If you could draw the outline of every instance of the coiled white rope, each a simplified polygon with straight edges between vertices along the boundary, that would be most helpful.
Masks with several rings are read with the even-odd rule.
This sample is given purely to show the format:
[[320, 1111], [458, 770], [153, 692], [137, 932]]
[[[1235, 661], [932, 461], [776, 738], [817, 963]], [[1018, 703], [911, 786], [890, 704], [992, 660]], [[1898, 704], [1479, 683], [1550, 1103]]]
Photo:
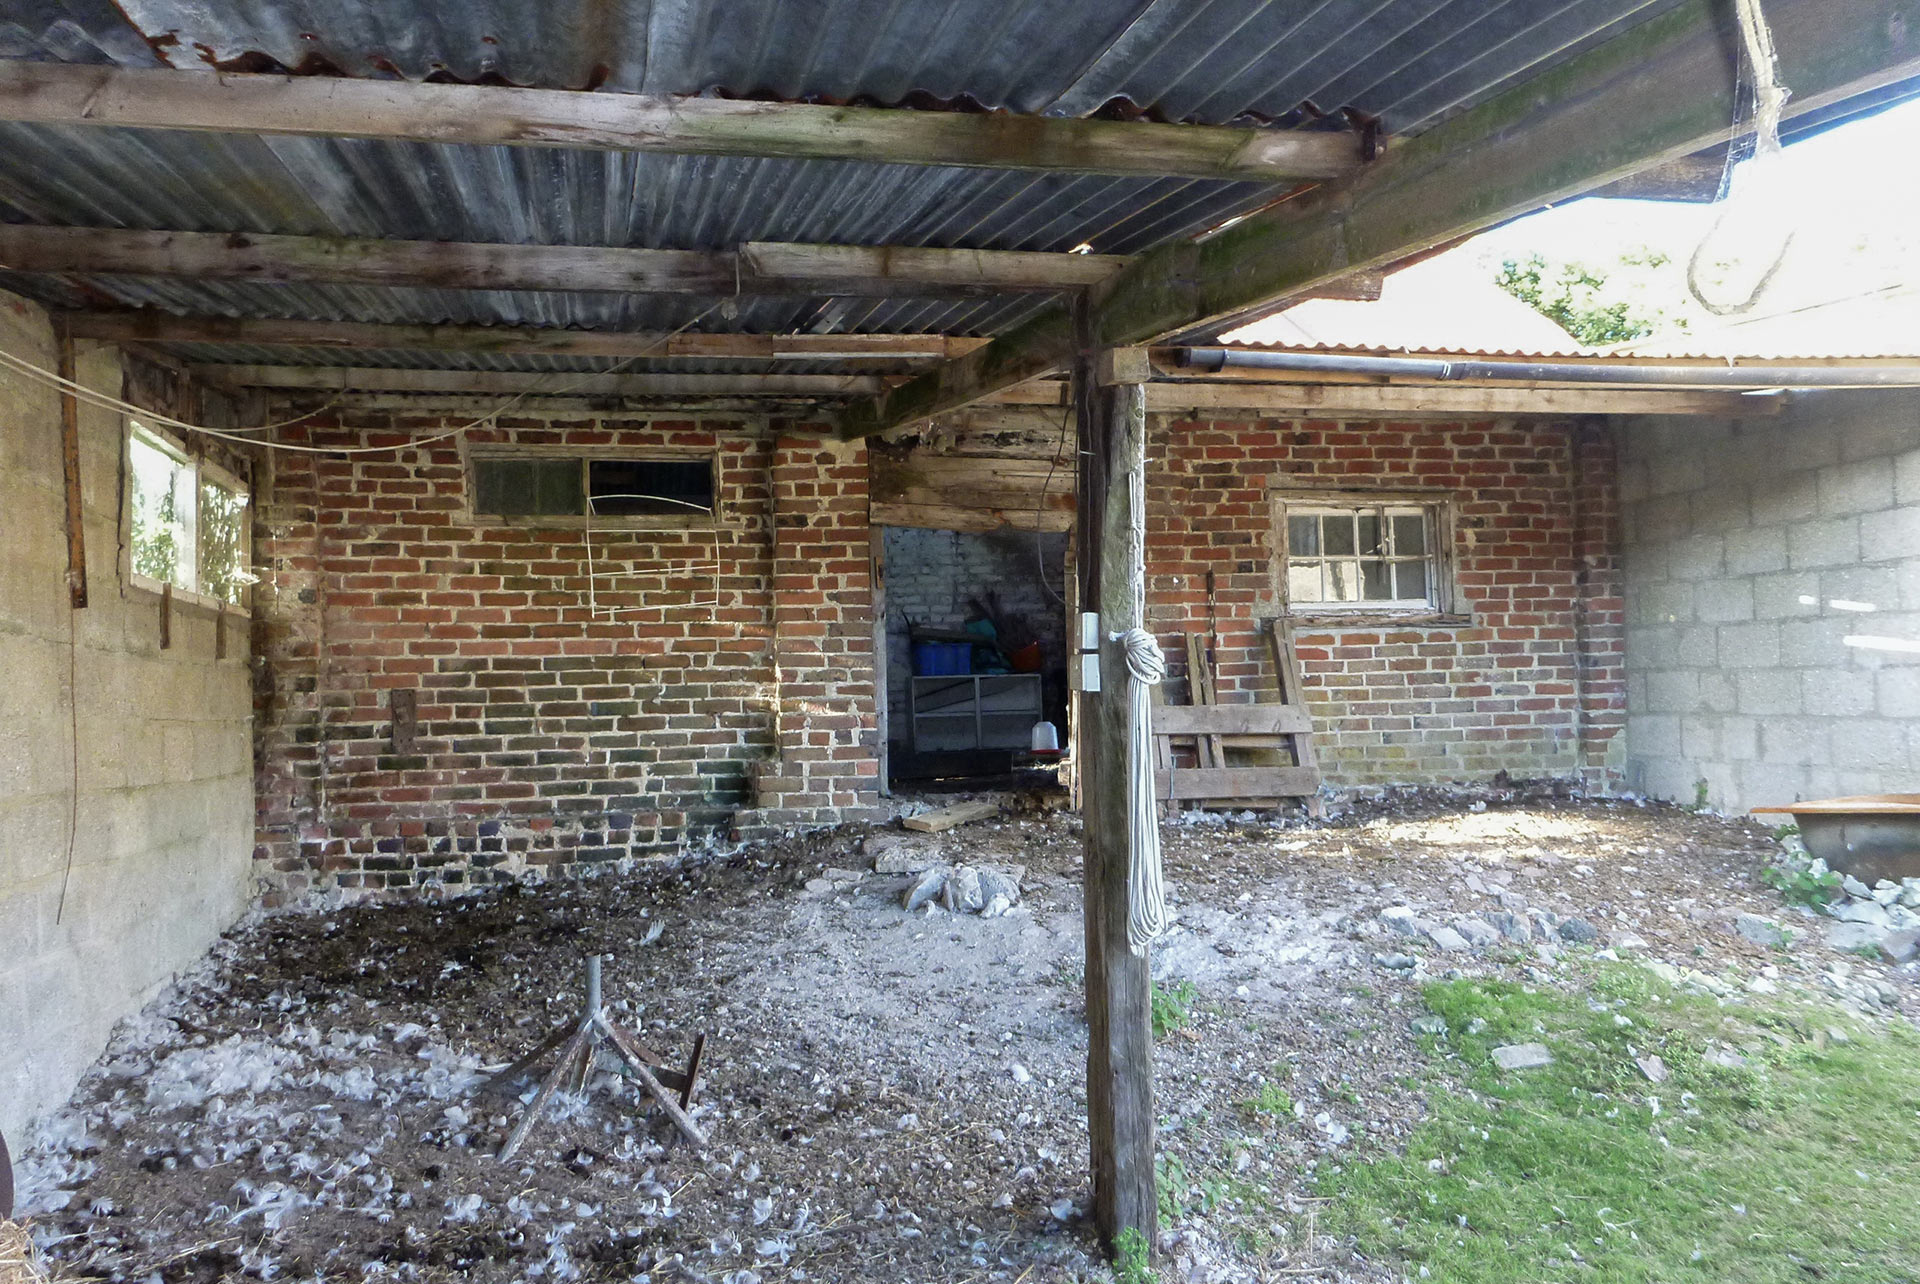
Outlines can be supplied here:
[[1165, 656], [1151, 633], [1140, 627], [1115, 636], [1123, 644], [1129, 677], [1127, 814], [1129, 843], [1127, 940], [1130, 951], [1138, 957], [1167, 929], [1168, 921], [1154, 784], [1150, 688], [1163, 680], [1166, 667]]
[[1168, 920], [1155, 790], [1151, 700], [1151, 688], [1163, 680], [1167, 662], [1156, 640], [1145, 628], [1145, 428], [1144, 399], [1136, 398], [1129, 410], [1127, 428], [1128, 513], [1125, 564], [1134, 627], [1111, 636], [1123, 644], [1129, 679], [1127, 811], [1128, 849], [1128, 947], [1135, 956], [1143, 956], [1151, 943], [1167, 930]]

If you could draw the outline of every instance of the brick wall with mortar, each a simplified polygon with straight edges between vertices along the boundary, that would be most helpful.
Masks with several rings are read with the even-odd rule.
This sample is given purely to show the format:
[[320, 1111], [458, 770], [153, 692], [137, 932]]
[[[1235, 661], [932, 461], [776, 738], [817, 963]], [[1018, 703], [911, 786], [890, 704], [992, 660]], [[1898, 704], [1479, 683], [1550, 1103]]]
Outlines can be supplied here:
[[[765, 423], [562, 413], [522, 415], [465, 435], [468, 446], [713, 451], [721, 517], [718, 528], [568, 530], [482, 524], [469, 517], [467, 468], [456, 440], [355, 458], [277, 455], [259, 496], [258, 867], [274, 899], [323, 885], [361, 894], [584, 871], [740, 831], [747, 836], [846, 818], [873, 803], [872, 661], [849, 617], [864, 612], [868, 582], [864, 451], [775, 436]], [[336, 411], [299, 430], [310, 445], [375, 445], [448, 430], [490, 406], [433, 412]], [[415, 692], [417, 729], [411, 750], [393, 742], [392, 690]]]
[[1038, 638], [1049, 670], [1065, 674], [1065, 608], [1040, 580], [1043, 573], [1053, 577], [1056, 586], [1065, 569], [1066, 533], [1017, 531], [965, 532], [900, 527], [885, 529], [887, 643], [886, 668], [890, 706], [889, 735], [895, 742], [907, 742], [908, 679], [912, 672], [908, 619], [933, 628], [958, 629], [972, 612], [968, 603], [992, 590], [1005, 617], [1021, 621]]
[[[1572, 776], [1600, 788], [1618, 780], [1617, 736], [1625, 697], [1619, 659], [1621, 625], [1612, 442], [1597, 426], [1555, 421], [1450, 423], [1156, 418], [1149, 451], [1148, 531], [1149, 619], [1169, 655], [1172, 694], [1187, 699], [1183, 633], [1218, 629], [1216, 664], [1222, 701], [1269, 699], [1275, 679], [1265, 626], [1281, 610], [1272, 497], [1274, 491], [1441, 489], [1453, 507], [1457, 621], [1419, 623], [1298, 621], [1296, 641], [1321, 764], [1333, 785], [1474, 780], [1497, 774]], [[1216, 575], [1211, 616], [1204, 579]]]
[[1655, 796], [1693, 801], [1703, 782], [1708, 803], [1727, 810], [1831, 795], [1910, 790], [1920, 769], [1920, 542], [1920, 393], [1892, 391], [1806, 393], [1779, 416], [1734, 421], [1630, 419], [1620, 426], [1627, 595], [1628, 783]]
[[[27, 1122], [59, 1104], [104, 1046], [111, 1029], [202, 953], [243, 910], [248, 895], [252, 802], [246, 629], [243, 618], [228, 614], [224, 658], [216, 658], [215, 613], [181, 599], [173, 608], [169, 648], [160, 648], [158, 595], [126, 582], [119, 565], [124, 423], [117, 414], [81, 407], [80, 452], [89, 606], [69, 609], [59, 398], [43, 387], [0, 373], [0, 500], [9, 545], [0, 565], [0, 851], [0, 1117], [0, 1130], [18, 1141]], [[0, 293], [0, 347], [53, 369], [58, 354], [45, 312], [24, 300]], [[125, 387], [120, 357], [112, 350], [82, 343], [76, 368], [83, 383], [118, 396]]]

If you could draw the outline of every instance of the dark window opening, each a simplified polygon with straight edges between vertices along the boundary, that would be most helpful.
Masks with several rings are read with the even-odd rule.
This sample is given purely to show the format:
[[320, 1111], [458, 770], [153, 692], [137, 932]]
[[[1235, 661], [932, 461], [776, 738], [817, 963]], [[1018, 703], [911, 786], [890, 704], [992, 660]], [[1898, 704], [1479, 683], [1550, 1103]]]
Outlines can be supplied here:
[[714, 503], [713, 469], [710, 459], [654, 460], [592, 459], [588, 461], [588, 491], [594, 516], [667, 516], [712, 512]]
[[694, 517], [713, 513], [715, 501], [713, 460], [706, 458], [644, 459], [577, 457], [480, 457], [473, 460], [474, 514], [507, 518], [546, 517], [595, 518]]

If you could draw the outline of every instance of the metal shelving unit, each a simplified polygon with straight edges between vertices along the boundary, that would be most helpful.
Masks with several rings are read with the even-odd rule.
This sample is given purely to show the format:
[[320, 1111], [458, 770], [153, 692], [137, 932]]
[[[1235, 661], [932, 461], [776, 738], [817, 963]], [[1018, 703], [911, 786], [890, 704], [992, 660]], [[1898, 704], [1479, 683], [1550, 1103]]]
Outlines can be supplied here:
[[1023, 749], [1029, 746], [1032, 727], [1042, 716], [1041, 674], [991, 673], [943, 676], [913, 676], [909, 683], [911, 745], [914, 752], [960, 751], [986, 749]]

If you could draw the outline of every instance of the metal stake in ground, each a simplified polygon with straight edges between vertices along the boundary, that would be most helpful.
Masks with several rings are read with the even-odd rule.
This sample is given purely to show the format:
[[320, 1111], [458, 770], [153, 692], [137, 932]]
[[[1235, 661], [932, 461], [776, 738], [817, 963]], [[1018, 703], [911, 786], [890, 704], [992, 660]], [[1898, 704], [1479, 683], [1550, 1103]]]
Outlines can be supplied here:
[[[707, 1140], [685, 1111], [697, 1083], [705, 1036], [698, 1039], [685, 1073], [668, 1069], [663, 1059], [632, 1033], [617, 1025], [606, 1011], [602, 1001], [601, 954], [587, 955], [585, 996], [580, 1016], [556, 1028], [527, 1054], [489, 1079], [482, 1089], [508, 1086], [558, 1046], [560, 1054], [497, 1157], [503, 1162], [511, 1159], [564, 1083], [577, 1092], [584, 1087], [596, 1056], [603, 1051], [612, 1057], [621, 1073], [639, 1082], [693, 1147], [704, 1150]], [[680, 1092], [677, 1100], [668, 1089]]]

